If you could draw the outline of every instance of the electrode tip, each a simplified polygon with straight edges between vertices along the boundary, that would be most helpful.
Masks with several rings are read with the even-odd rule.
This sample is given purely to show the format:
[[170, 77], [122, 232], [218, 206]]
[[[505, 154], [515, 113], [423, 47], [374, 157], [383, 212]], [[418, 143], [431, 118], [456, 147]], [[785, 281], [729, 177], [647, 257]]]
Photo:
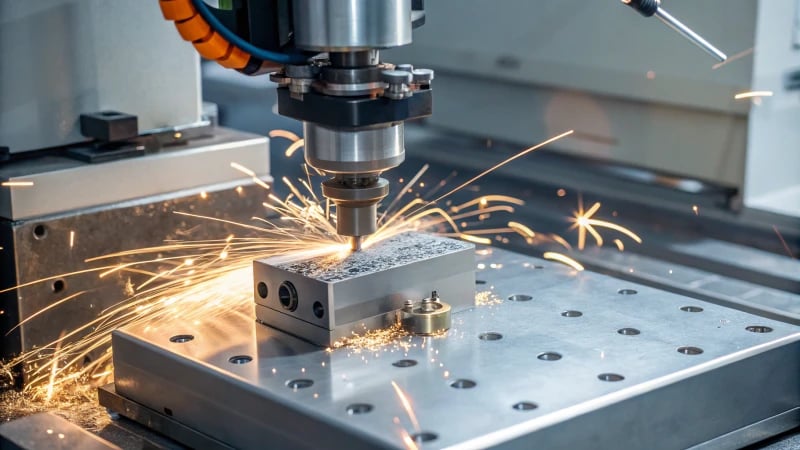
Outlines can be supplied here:
[[361, 250], [362, 246], [362, 237], [360, 236], [353, 236], [351, 237], [350, 238], [350, 247], [352, 252], [356, 252]]

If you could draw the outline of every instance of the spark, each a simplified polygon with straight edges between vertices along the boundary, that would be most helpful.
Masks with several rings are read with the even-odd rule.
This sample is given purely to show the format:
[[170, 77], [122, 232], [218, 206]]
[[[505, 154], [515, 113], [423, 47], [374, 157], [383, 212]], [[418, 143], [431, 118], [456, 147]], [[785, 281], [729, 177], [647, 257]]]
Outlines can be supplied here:
[[775, 94], [771, 91], [767, 90], [757, 90], [755, 91], [751, 91], [739, 93], [734, 96], [734, 99], [737, 100], [751, 98], [771, 97]]
[[771, 226], [778, 237], [785, 251], [786, 251], [790, 258], [794, 259], [798, 258], [794, 255], [789, 246], [783, 237], [781, 233], [775, 225]]
[[570, 257], [561, 253], [555, 252], [546, 252], [542, 255], [544, 259], [560, 262], [571, 267], [577, 271], [584, 271], [584, 266], [577, 261]]
[[[36, 280], [4, 291], [77, 275], [94, 274], [100, 278], [115, 275], [125, 280], [119, 301], [101, 311], [98, 316], [75, 328], [67, 331], [55, 341], [0, 364], [0, 369], [7, 372], [18, 365], [25, 366], [28, 380], [23, 394], [35, 399], [49, 398], [55, 404], [75, 407], [81, 401], [72, 395], [77, 392], [93, 392], [92, 386], [108, 383], [113, 375], [111, 332], [118, 327], [144, 325], [156, 328], [178, 318], [185, 323], [207, 321], [223, 314], [239, 314], [252, 317], [252, 260], [261, 258], [305, 252], [336, 253], [347, 247], [345, 240], [336, 233], [335, 215], [326, 199], [320, 199], [312, 190], [311, 173], [307, 170], [308, 181], [283, 179], [291, 193], [284, 199], [269, 193], [269, 201], [263, 204], [267, 211], [277, 215], [277, 219], [253, 218], [253, 223], [242, 223], [180, 211], [174, 213], [194, 220], [219, 222], [242, 231], [224, 238], [199, 241], [165, 241], [163, 245], [123, 251], [87, 259], [94, 267]], [[480, 230], [464, 232], [455, 221], [491, 214], [514, 213], [513, 205], [522, 205], [525, 201], [505, 195], [485, 195], [456, 206], [454, 216], [422, 198], [417, 198], [398, 208], [403, 189], [396, 200], [381, 216], [378, 232], [365, 241], [365, 247], [405, 231], [427, 231], [445, 235], [455, 235], [473, 242], [489, 245], [493, 240], [477, 236]], [[342, 348], [354, 353], [384, 349], [390, 346], [407, 350], [413, 344], [399, 325], [388, 329], [366, 331], [335, 343], [329, 351]], [[536, 236], [533, 230], [518, 222], [510, 222], [508, 228], [486, 230], [493, 234], [518, 233], [527, 237]], [[493, 170], [571, 133], [570, 131], [521, 152], [473, 178], [473, 182]], [[236, 162], [229, 165], [266, 189], [271, 189], [254, 171]], [[41, 314], [82, 296], [87, 291], [81, 291], [57, 302], [27, 318], [26, 322], [39, 319]], [[428, 166], [424, 167], [407, 186], [417, 185]], [[430, 196], [447, 184], [443, 181], [431, 189]], [[439, 197], [437, 201], [468, 185], [463, 185]], [[491, 304], [499, 300], [492, 294], [485, 301]], [[70, 246], [74, 245], [74, 233], [70, 234]], [[83, 364], [86, 357], [91, 357], [91, 363]]]
[[485, 195], [480, 197], [455, 206], [450, 207], [451, 212], [456, 213], [471, 206], [478, 205], [484, 208], [488, 206], [490, 202], [500, 202], [513, 204], [521, 206], [525, 204], [524, 200], [515, 197], [504, 195]]
[[294, 133], [287, 130], [282, 130], [273, 130], [268, 133], [269, 137], [272, 138], [279, 137], [284, 138], [292, 142], [289, 146], [285, 151], [285, 157], [290, 158], [300, 148], [304, 146], [304, 140]]
[[619, 239], [617, 238], [613, 240], [613, 241], [617, 247], [620, 252], [623, 252], [625, 248], [624, 243]]
[[206, 191], [201, 191], [200, 193], [200, 197], [203, 199], [207, 199], [208, 197], [208, 195]]
[[631, 230], [620, 225], [607, 221], [593, 218], [602, 206], [600, 202], [595, 203], [585, 212], [581, 201], [579, 201], [578, 211], [574, 211], [574, 215], [568, 220], [573, 223], [569, 230], [578, 229], [578, 250], [584, 250], [587, 236], [587, 232], [594, 238], [597, 246], [603, 246], [604, 241], [602, 237], [595, 227], [610, 229], [621, 233], [629, 237], [637, 243], [641, 244], [642, 240], [638, 235]]
[[292, 156], [298, 149], [304, 146], [304, 139], [301, 139], [296, 141], [289, 145], [285, 151], [285, 156], [288, 158]]
[[573, 249], [572, 248], [571, 244], [562, 237], [556, 234], [549, 234], [548, 237], [559, 244], [566, 248], [566, 249], [571, 251]]
[[499, 304], [503, 302], [501, 298], [492, 291], [480, 291], [476, 292], [475, 299], [475, 306], [490, 306]]
[[522, 236], [528, 239], [531, 239], [535, 237], [535, 232], [527, 226], [518, 222], [510, 221], [507, 225]]
[[415, 431], [419, 432], [420, 428], [417, 418], [410, 401], [404, 392], [395, 381], [391, 381], [393, 388], [409, 418]]
[[548, 139], [540, 143], [523, 150], [485, 170], [479, 174], [468, 180], [445, 194], [444, 194], [429, 203], [435, 203], [447, 197], [469, 185], [486, 175], [506, 165], [511, 162], [552, 143], [557, 141], [574, 133], [574, 129], [568, 131]]
[[233, 168], [251, 177], [254, 182], [265, 189], [269, 191], [271, 187], [258, 177], [255, 172], [250, 169], [245, 167], [240, 164], [235, 162], [231, 162], [230, 165]]
[[271, 130], [268, 134], [269, 138], [281, 137], [289, 140], [293, 142], [297, 142], [301, 139], [298, 135], [288, 130], [277, 129], [275, 130]]
[[492, 245], [492, 239], [484, 238], [464, 233], [461, 233], [457, 236], [461, 239], [470, 242], [478, 244], [487, 245]]
[[398, 343], [403, 337], [408, 336], [408, 332], [404, 330], [400, 324], [396, 323], [388, 327], [374, 330], [369, 330], [361, 334], [353, 332], [350, 337], [344, 338], [334, 342], [327, 351], [330, 352], [340, 348], [347, 348], [354, 354], [359, 354], [363, 352], [375, 352], [391, 345], [398, 345], [402, 348], [407, 348], [408, 344], [404, 342]]
[[75, 238], [75, 231], [73, 230], [71, 230], [69, 236], [69, 246], [71, 250], [74, 246]]
[[561, 188], [557, 190], [557, 195], [558, 197], [562, 197], [566, 196], [566, 190], [562, 188]]
[[696, 205], [692, 205], [692, 211], [693, 211], [695, 216], [699, 216], [700, 214], [700, 207]]
[[62, 330], [52, 358], [50, 375], [49, 380], [45, 389], [45, 402], [48, 403], [50, 402], [53, 396], [58, 368], [59, 359], [61, 346], [65, 331]]
[[0, 186], [7, 187], [29, 187], [34, 186], [34, 182], [32, 181], [25, 181], [19, 180], [21, 181], [8, 181], [0, 183]]
[[712, 66], [712, 70], [715, 70], [728, 64], [734, 61], [754, 53], [754, 48], [752, 47], [728, 57], [725, 61], [717, 63]]
[[413, 439], [405, 429], [401, 429], [401, 437], [402, 441], [408, 450], [418, 450], [419, 447], [416, 444]]

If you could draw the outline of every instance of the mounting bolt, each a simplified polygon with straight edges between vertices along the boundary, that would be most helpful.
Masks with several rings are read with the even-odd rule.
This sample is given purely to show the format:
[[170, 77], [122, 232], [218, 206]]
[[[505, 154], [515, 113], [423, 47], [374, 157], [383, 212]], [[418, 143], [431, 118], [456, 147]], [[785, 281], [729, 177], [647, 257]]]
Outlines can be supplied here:
[[413, 83], [423, 86], [429, 86], [434, 78], [434, 71], [430, 69], [417, 69], [412, 71]]
[[388, 88], [384, 91], [384, 96], [393, 99], [401, 99], [411, 96], [411, 91], [409, 86], [411, 83], [413, 78], [411, 72], [396, 70], [386, 70], [382, 72], [382, 80], [388, 84]]
[[417, 303], [407, 299], [400, 315], [403, 328], [414, 334], [423, 335], [431, 335], [441, 333], [447, 331], [451, 325], [451, 309], [450, 305], [441, 301], [437, 291], [432, 291], [431, 296], [423, 299]]

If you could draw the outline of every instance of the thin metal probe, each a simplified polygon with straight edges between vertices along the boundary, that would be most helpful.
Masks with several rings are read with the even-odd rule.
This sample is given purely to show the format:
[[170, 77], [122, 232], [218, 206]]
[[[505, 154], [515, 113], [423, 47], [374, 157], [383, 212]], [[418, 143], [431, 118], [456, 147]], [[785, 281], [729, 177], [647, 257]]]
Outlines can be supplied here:
[[702, 37], [669, 13], [665, 9], [661, 8], [661, 0], [620, 0], [625, 4], [638, 12], [645, 17], [655, 16], [666, 25], [703, 50], [720, 62], [724, 62], [727, 58], [727, 55], [718, 49]]
[[724, 62], [728, 56], [695, 32], [659, 6], [654, 15], [658, 18], [665, 24], [681, 35], [712, 56], [720, 62]]

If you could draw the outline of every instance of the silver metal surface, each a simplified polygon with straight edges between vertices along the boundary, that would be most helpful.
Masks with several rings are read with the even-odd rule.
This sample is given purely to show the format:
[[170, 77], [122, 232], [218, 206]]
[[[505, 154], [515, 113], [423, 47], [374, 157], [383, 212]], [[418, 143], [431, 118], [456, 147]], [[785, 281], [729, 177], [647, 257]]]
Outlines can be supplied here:
[[403, 135], [404, 127], [402, 123], [381, 127], [352, 130], [330, 128], [314, 123], [304, 122], [305, 154], [306, 162], [310, 165], [327, 173], [354, 173], [358, 174], [377, 173], [397, 166], [405, 159], [405, 153]]
[[61, 417], [51, 412], [43, 412], [0, 424], [0, 448], [12, 450], [42, 450], [46, 449], [59, 450], [75, 449], [90, 450], [121, 450], [119, 447], [108, 442]]
[[344, 249], [340, 252], [321, 256], [278, 257], [254, 262], [254, 297], [257, 304], [256, 315], [259, 321], [320, 345], [328, 346], [354, 332], [362, 332], [391, 325], [398, 320], [398, 312], [407, 300], [418, 301], [430, 296], [431, 291], [438, 291], [456, 311], [472, 305], [474, 280], [474, 245], [465, 242], [417, 233], [405, 233], [353, 253]]
[[387, 1], [365, 0], [293, 0], [294, 34], [296, 46], [303, 49], [321, 51], [346, 51], [380, 49], [401, 46], [411, 43], [412, 38], [411, 27], [411, 0], [393, 0]]
[[215, 127], [213, 137], [194, 140], [190, 145], [173, 147], [155, 154], [103, 163], [91, 164], [60, 156], [51, 156], [5, 164], [0, 169], [0, 181], [32, 181], [34, 186], [16, 187], [0, 187], [0, 217], [15, 220], [27, 219], [140, 198], [239, 180], [244, 174], [230, 167], [230, 162], [236, 162], [252, 170], [259, 176], [267, 176], [269, 172], [268, 138], [262, 136]]
[[726, 54], [721, 51], [695, 32], [666, 11], [662, 8], [658, 7], [654, 15], [665, 24], [716, 59], [721, 62], [724, 62], [727, 58]]
[[339, 235], [348, 236], [365, 236], [377, 232], [377, 204], [389, 194], [389, 182], [383, 178], [368, 177], [366, 178], [355, 178], [354, 183], [340, 178], [329, 179], [322, 183], [322, 194], [336, 204], [336, 230]]
[[[270, 193], [247, 177], [232, 182], [203, 186], [196, 189], [169, 193], [111, 205], [102, 205], [58, 215], [19, 221], [0, 220], [0, 291], [20, 285], [24, 286], [0, 294], [0, 359], [50, 345], [66, 330], [74, 331], [64, 344], [85, 338], [94, 329], [83, 327], [130, 297], [125, 286], [142, 284], [150, 277], [144, 274], [119, 272], [98, 277], [98, 271], [91, 271], [107, 264], [108, 260], [88, 260], [109, 254], [159, 246], [170, 240], [204, 240], [241, 234], [242, 228], [231, 223], [252, 223], [252, 218], [264, 214], [263, 200]], [[88, 354], [84, 362], [94, 361], [109, 348], [101, 345]], [[175, 212], [188, 212], [204, 217], [212, 217], [220, 221], [182, 216]], [[27, 377], [29, 367], [21, 367], [21, 377]], [[142, 258], [124, 258], [114, 259], [120, 263]], [[158, 263], [147, 269], [158, 270]], [[261, 179], [272, 185], [271, 178]], [[67, 300], [78, 295], [77, 300]], [[47, 279], [60, 274], [59, 278]]]
[[[494, 249], [479, 257], [479, 305], [453, 315], [453, 327], [444, 338], [403, 338], [377, 351], [351, 348], [323, 351], [234, 313], [200, 324], [181, 322], [148, 330], [144, 324], [114, 333], [116, 392], [155, 411], [169, 408], [176, 420], [238, 448], [262, 448], [266, 443], [277, 448], [408, 448], [408, 434], [435, 438], [418, 444], [420, 448], [642, 448], [661, 449], [686, 448], [726, 436], [726, 448], [746, 446], [757, 433], [732, 433], [756, 424], [774, 426], [772, 433], [797, 425], [797, 417], [784, 414], [800, 406], [800, 329], [792, 325], [592, 273], [577, 273], [563, 266]], [[170, 336], [192, 333], [194, 340], [181, 344], [171, 343]], [[250, 364], [231, 364], [228, 360], [235, 355], [251, 355]], [[406, 410], [393, 383], [406, 395], [411, 410]], [[748, 332], [751, 326], [769, 327], [770, 333]], [[700, 348], [702, 353], [677, 350], [686, 347]], [[634, 327], [639, 333], [617, 331]]]
[[0, 144], [15, 152], [59, 146], [85, 140], [79, 129], [79, 115], [110, 109], [136, 115], [140, 131], [190, 124], [200, 120], [201, 108], [199, 59], [195, 50], [181, 40], [172, 23], [165, 21], [156, 2], [111, 2], [104, 0], [46, 0], [33, 2], [0, 2], [0, 51], [4, 62], [0, 67]]

